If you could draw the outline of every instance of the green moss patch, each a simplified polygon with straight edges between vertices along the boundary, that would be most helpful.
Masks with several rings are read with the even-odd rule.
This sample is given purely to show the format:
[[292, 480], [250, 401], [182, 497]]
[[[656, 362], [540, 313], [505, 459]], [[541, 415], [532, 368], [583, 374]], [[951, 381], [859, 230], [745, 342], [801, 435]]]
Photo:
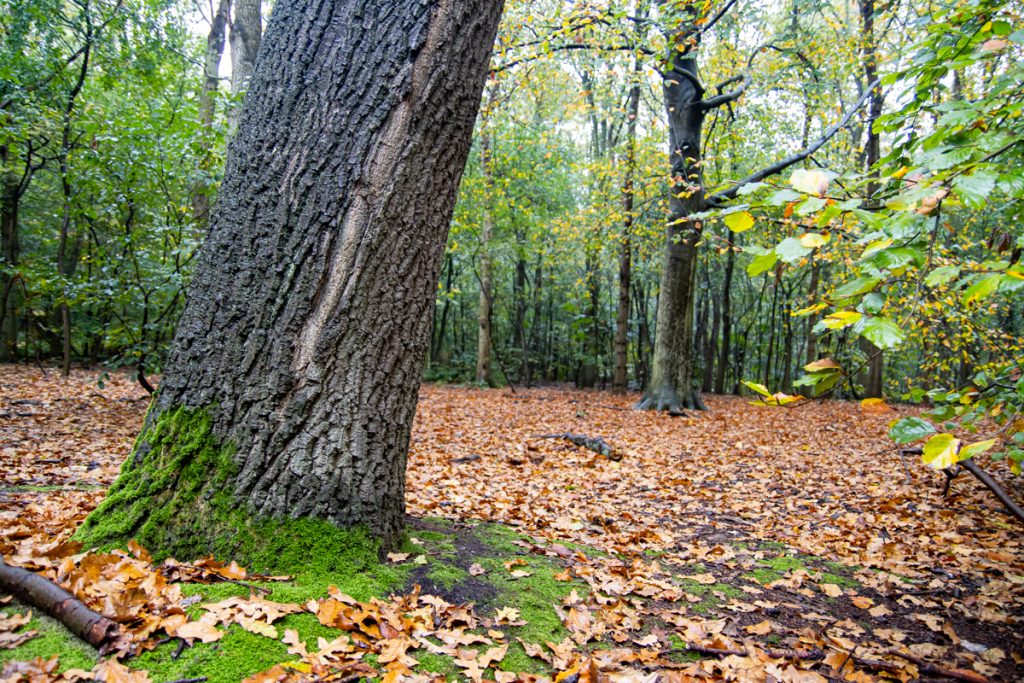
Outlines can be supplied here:
[[164, 413], [139, 437], [132, 455], [125, 461], [119, 476], [100, 505], [83, 523], [75, 537], [88, 546], [105, 547], [122, 546], [134, 538], [158, 557], [175, 556], [189, 558], [206, 551], [230, 554], [241, 529], [246, 525], [245, 516], [233, 504], [229, 483], [237, 471], [231, 447], [221, 444], [213, 433], [209, 414], [203, 410], [181, 407]]
[[[37, 636], [15, 649], [0, 649], [0, 669], [6, 661], [19, 660], [27, 660], [39, 657], [48, 659], [56, 654], [60, 657], [60, 671], [76, 668], [87, 670], [92, 669], [99, 659], [97, 651], [77, 638], [59, 622], [47, 616], [34, 613], [30, 623], [18, 631], [22, 633], [33, 630], [38, 632]], [[20, 605], [15, 601], [0, 610], [6, 617], [14, 613], [24, 614], [31, 609]]]

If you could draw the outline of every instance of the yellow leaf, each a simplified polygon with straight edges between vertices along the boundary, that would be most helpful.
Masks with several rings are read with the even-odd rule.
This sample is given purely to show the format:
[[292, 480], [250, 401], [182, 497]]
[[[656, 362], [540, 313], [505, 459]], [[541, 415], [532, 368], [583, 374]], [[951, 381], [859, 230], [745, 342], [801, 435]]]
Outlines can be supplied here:
[[813, 249], [825, 245], [829, 240], [828, 236], [817, 233], [806, 233], [799, 238], [801, 245], [807, 248]]
[[959, 449], [960, 441], [951, 434], [941, 433], [933, 436], [926, 442], [923, 448], [922, 459], [924, 464], [937, 469], [943, 469], [953, 466], [958, 460], [957, 456]]
[[752, 214], [746, 211], [742, 211], [733, 213], [723, 216], [723, 220], [726, 226], [733, 232], [740, 233], [748, 230], [754, 226], [755, 220]]
[[859, 312], [843, 310], [831, 313], [822, 320], [822, 325], [828, 329], [842, 329], [850, 326], [856, 323], [862, 316]]

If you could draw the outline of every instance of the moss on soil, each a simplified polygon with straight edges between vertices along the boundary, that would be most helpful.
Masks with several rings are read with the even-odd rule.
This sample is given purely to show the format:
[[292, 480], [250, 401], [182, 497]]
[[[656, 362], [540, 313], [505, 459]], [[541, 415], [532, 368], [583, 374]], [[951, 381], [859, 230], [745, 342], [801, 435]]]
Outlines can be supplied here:
[[[48, 659], [55, 655], [60, 655], [60, 671], [76, 668], [87, 670], [92, 669], [99, 659], [97, 651], [77, 638], [59, 622], [47, 616], [34, 613], [29, 623], [17, 632], [22, 633], [33, 630], [37, 631], [39, 635], [19, 647], [12, 649], [0, 649], [0, 670], [7, 661], [18, 660], [29, 660], [38, 657]], [[6, 616], [16, 613], [23, 614], [30, 609], [13, 602], [3, 608], [0, 612]]]
[[[530, 540], [508, 528], [488, 523], [470, 527], [432, 519], [433, 531], [411, 530], [419, 545], [405, 538], [401, 550], [413, 554], [403, 563], [380, 561], [377, 544], [363, 529], [343, 530], [312, 520], [292, 520], [264, 528], [265, 535], [260, 545], [247, 546], [250, 572], [288, 574], [294, 578], [283, 582], [253, 582], [249, 585], [270, 589], [269, 600], [299, 604], [326, 596], [331, 585], [361, 601], [411, 590], [416, 568], [423, 569], [450, 601], [461, 602], [459, 596], [471, 583], [479, 593], [480, 581], [488, 585], [487, 598], [475, 604], [478, 614], [491, 615], [502, 607], [518, 608], [525, 626], [500, 626], [510, 647], [499, 667], [508, 671], [545, 673], [548, 665], [527, 656], [517, 638], [533, 643], [559, 642], [569, 635], [554, 610], [574, 588], [582, 598], [586, 593], [586, 584], [554, 579], [565, 567], [556, 559], [526, 552], [521, 545]], [[276, 664], [295, 660], [282, 642], [248, 632], [233, 624], [219, 642], [186, 648], [175, 660], [176, 641], [165, 644], [127, 661], [132, 668], [148, 670], [153, 681], [176, 680], [205, 676], [210, 683], [234, 683]], [[36, 617], [30, 625], [43, 635], [14, 650], [0, 651], [0, 661], [59, 654], [62, 668], [93, 668], [97, 654], [51, 619]], [[287, 629], [296, 630], [311, 652], [318, 649], [317, 638], [333, 639], [342, 632], [321, 625], [312, 613], [290, 615], [274, 624], [280, 635]], [[203, 614], [201, 604], [249, 594], [248, 586], [226, 584], [183, 584], [183, 594], [202, 598], [186, 609], [191, 619]], [[460, 671], [451, 658], [418, 649], [409, 653], [420, 662], [417, 671], [437, 673], [454, 680]], [[528, 576], [516, 579], [503, 564], [520, 557], [528, 564], [514, 567], [532, 573]], [[475, 562], [487, 569], [483, 576], [471, 576], [467, 570]], [[421, 554], [427, 556], [426, 568], [415, 564], [412, 559]], [[463, 552], [467, 544], [475, 550], [470, 554]]]

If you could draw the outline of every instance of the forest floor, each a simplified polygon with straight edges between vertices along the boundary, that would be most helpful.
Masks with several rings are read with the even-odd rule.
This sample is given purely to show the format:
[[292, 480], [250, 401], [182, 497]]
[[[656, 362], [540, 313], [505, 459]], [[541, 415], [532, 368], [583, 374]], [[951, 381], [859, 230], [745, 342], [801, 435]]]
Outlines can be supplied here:
[[[152, 565], [143, 551], [97, 556], [121, 574], [92, 567], [100, 589], [74, 579], [89, 560], [64, 541], [113, 480], [140, 427], [149, 399], [128, 376], [113, 374], [99, 387], [97, 372], [78, 371], [68, 380], [32, 367], [0, 366], [0, 548], [7, 560], [61, 578], [97, 609], [118, 616], [138, 634], [144, 620], [161, 646], [126, 662], [133, 670], [102, 662], [92, 674], [62, 671], [96, 665], [96, 653], [69, 645], [57, 626], [13, 602], [0, 611], [0, 681], [101, 679], [136, 681], [191, 677], [229, 681], [201, 656], [203, 646], [230, 655], [230, 638], [181, 625], [185, 618], [274, 642], [280, 649], [250, 662], [246, 676], [281, 663], [251, 681], [294, 680], [319, 674], [321, 680], [431, 680], [427, 672], [471, 680], [641, 681], [756, 680], [815, 682], [831, 680], [1024, 680], [1024, 551], [1021, 530], [984, 488], [964, 473], [942, 497], [943, 475], [899, 454], [884, 434], [890, 422], [914, 409], [829, 401], [792, 409], [755, 407], [740, 398], [707, 396], [708, 412], [679, 417], [629, 410], [638, 396], [557, 388], [492, 390], [424, 385], [413, 431], [407, 482], [410, 542], [375, 571], [394, 580], [392, 599], [353, 583], [350, 599], [321, 585], [306, 605], [278, 597], [300, 593], [276, 587], [270, 615], [251, 590], [274, 582], [210, 563], [201, 589], [162, 586], [187, 579]], [[615, 449], [613, 459], [546, 435], [565, 433], [602, 438]], [[1018, 500], [1023, 487], [995, 463], [990, 468]], [[434, 610], [428, 634], [410, 618], [422, 610]], [[159, 573], [160, 601], [138, 587]], [[164, 666], [187, 644], [187, 666]], [[122, 593], [133, 571], [136, 607]], [[159, 613], [153, 604], [176, 600], [181, 606]], [[14, 663], [55, 653], [62, 661]], [[220, 577], [237, 580], [225, 586], [207, 585]], [[343, 620], [338, 611], [374, 617]], [[283, 617], [284, 638], [271, 624]]]

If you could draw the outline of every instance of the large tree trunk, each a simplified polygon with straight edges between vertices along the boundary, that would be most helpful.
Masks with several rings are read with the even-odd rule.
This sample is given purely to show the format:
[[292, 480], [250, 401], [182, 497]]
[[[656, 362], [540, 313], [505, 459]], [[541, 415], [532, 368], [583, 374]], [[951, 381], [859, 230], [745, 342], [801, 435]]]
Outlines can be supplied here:
[[274, 519], [312, 517], [345, 527], [365, 524], [388, 547], [397, 541], [403, 524], [405, 463], [440, 263], [502, 5], [502, 0], [297, 0], [275, 4], [236, 136], [229, 149], [225, 178], [159, 391], [134, 454], [105, 500], [86, 522], [79, 536], [90, 542], [137, 539], [161, 553], [182, 550], [194, 554], [218, 548], [217, 538], [263, 538]]
[[[233, 15], [230, 27], [230, 49], [232, 64], [231, 84], [232, 94], [239, 97], [248, 89], [255, 65], [262, 34], [261, 0], [233, 0]], [[236, 104], [229, 112], [229, 124], [231, 129], [236, 129], [242, 108]]]
[[669, 200], [669, 219], [667, 227], [657, 313], [657, 324], [651, 382], [637, 408], [663, 410], [676, 414], [686, 408], [703, 410], [703, 403], [694, 386], [693, 360], [693, 328], [697, 248], [700, 237], [700, 224], [687, 218], [701, 209], [704, 196], [700, 164], [702, 127], [705, 114], [697, 71], [696, 56], [690, 46], [691, 34], [687, 31], [677, 35], [669, 49], [672, 68], [664, 77], [664, 96], [669, 124], [669, 149], [673, 185]]

